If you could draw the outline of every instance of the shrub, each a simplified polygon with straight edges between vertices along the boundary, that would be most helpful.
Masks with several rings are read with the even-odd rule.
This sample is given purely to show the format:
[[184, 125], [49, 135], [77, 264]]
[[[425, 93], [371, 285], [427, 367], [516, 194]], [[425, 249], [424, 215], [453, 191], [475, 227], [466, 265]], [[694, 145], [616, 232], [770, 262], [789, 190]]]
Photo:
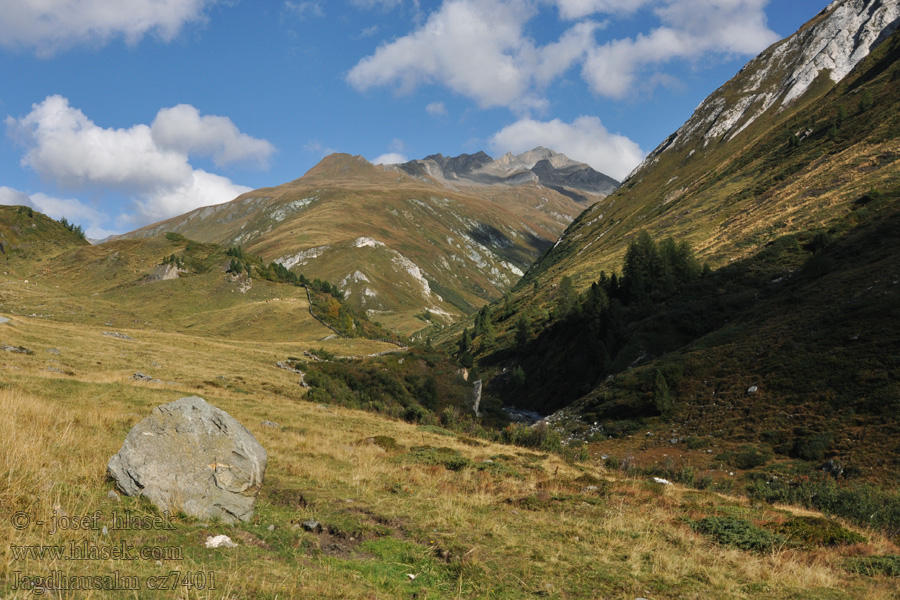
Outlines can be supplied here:
[[811, 476], [803, 476], [790, 479], [780, 479], [768, 481], [753, 481], [746, 487], [747, 494], [752, 498], [772, 503], [782, 503], [799, 505], [820, 510], [828, 514], [846, 518], [861, 526], [879, 528], [890, 537], [900, 536], [900, 496], [897, 492], [884, 490], [868, 484], [849, 482], [842, 478], [835, 478], [818, 470]]
[[308, 352], [322, 360], [327, 361], [333, 361], [337, 358], [334, 354], [322, 347], [318, 349], [312, 349]]
[[364, 442], [368, 442], [368, 439], [372, 439], [371, 443], [381, 448], [386, 451], [396, 451], [403, 448], [399, 445], [393, 437], [379, 435], [372, 438], [367, 438]]
[[876, 575], [882, 575], [896, 577], [900, 577], [900, 556], [896, 555], [887, 555], [883, 556], [856, 557], [849, 559], [845, 564], [845, 568], [852, 572], [858, 573], [871, 576]]
[[765, 464], [771, 459], [771, 455], [767, 452], [760, 450], [754, 446], [750, 445], [743, 445], [736, 451], [722, 455], [728, 464], [736, 468], [743, 470], [748, 470]]
[[524, 447], [540, 449], [544, 451], [558, 451], [561, 447], [561, 439], [560, 434], [551, 428], [543, 421], [533, 426], [515, 423], [511, 424], [503, 430], [503, 442]]
[[691, 436], [685, 439], [685, 444], [687, 448], [693, 450], [706, 448], [709, 444], [709, 440], [705, 438]]
[[472, 460], [464, 456], [457, 450], [445, 447], [420, 446], [411, 448], [410, 451], [401, 457], [405, 461], [419, 464], [435, 466], [441, 466], [449, 470], [456, 471], [473, 466]]
[[427, 421], [430, 413], [423, 407], [417, 404], [413, 404], [405, 408], [403, 415], [403, 419], [411, 423], [421, 423]]
[[777, 531], [786, 537], [790, 543], [805, 547], [836, 546], [847, 545], [867, 542], [866, 538], [855, 532], [848, 530], [835, 520], [818, 517], [796, 517], [784, 523]]
[[822, 461], [832, 441], [833, 437], [831, 433], [819, 433], [806, 435], [795, 440], [794, 449], [794, 455], [804, 460], [815, 461]]
[[654, 390], [654, 406], [661, 416], [666, 420], [671, 414], [673, 409], [674, 403], [665, 377], [661, 371], [657, 369], [656, 374]]
[[773, 550], [783, 545], [786, 541], [784, 537], [756, 526], [745, 520], [733, 517], [707, 517], [693, 524], [693, 529], [713, 539], [718, 544], [753, 552], [765, 552]]

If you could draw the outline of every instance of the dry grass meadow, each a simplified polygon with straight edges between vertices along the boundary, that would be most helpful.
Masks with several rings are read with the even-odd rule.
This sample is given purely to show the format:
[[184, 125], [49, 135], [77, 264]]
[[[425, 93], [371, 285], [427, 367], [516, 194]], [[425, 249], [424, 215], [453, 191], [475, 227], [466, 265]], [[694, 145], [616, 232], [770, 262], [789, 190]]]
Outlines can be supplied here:
[[[897, 547], [874, 532], [862, 531], [867, 542], [836, 548], [777, 547], [765, 552], [749, 552], [718, 545], [692, 529], [691, 523], [708, 516], [737, 516], [759, 525], [787, 521], [797, 510], [751, 504], [746, 500], [656, 483], [606, 471], [596, 455], [574, 464], [556, 456], [465, 438], [434, 427], [421, 427], [357, 411], [306, 402], [296, 374], [275, 367], [275, 361], [322, 346], [338, 354], [360, 354], [384, 349], [376, 342], [333, 339], [303, 311], [291, 312], [297, 337], [276, 342], [215, 334], [214, 328], [195, 334], [151, 328], [115, 328], [63, 319], [19, 316], [42, 290], [24, 295], [21, 282], [7, 281], [3, 308], [13, 319], [0, 327], [0, 343], [27, 348], [32, 354], [0, 351], [0, 558], [0, 594], [5, 598], [520, 598], [624, 599], [725, 598], [896, 598], [896, 578], [859, 575], [844, 568], [848, 557], [897, 553]], [[254, 433], [269, 453], [268, 471], [252, 522], [230, 526], [173, 515], [171, 529], [111, 529], [115, 516], [158, 517], [155, 508], [135, 498], [112, 498], [104, 467], [131, 428], [157, 405], [196, 394], [233, 415]], [[80, 560], [22, 555], [26, 546], [122, 547], [149, 551], [148, 558], [116, 557]], [[64, 577], [119, 577], [119, 583], [138, 583], [141, 590], [81, 591], [28, 587], [55, 572]], [[53, 529], [52, 522], [91, 515], [110, 529]], [[227, 533], [239, 546], [207, 550], [206, 538]], [[137, 370], [163, 381], [154, 384], [131, 379]], [[314, 518], [322, 528], [308, 532], [299, 524]], [[279, 428], [263, 427], [262, 421], [274, 421]], [[112, 331], [132, 339], [103, 335]]]

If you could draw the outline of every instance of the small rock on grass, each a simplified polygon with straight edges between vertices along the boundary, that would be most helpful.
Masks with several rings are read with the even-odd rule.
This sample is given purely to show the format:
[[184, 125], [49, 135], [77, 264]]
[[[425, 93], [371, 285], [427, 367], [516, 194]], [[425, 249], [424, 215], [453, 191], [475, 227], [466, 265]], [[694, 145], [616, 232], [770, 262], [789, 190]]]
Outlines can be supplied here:
[[132, 341], [134, 339], [130, 336], [117, 332], [102, 332], [102, 335], [109, 337], [113, 337], [119, 339]]
[[6, 344], [0, 344], [0, 348], [8, 352], [25, 354], [30, 355], [34, 352], [24, 347], [18, 346], [14, 346]]
[[306, 531], [315, 532], [313, 533], [321, 532], [322, 528], [319, 522], [313, 519], [308, 520], [303, 522], [302, 526]]
[[217, 536], [209, 536], [206, 540], [205, 544], [206, 548], [217, 548], [221, 547], [232, 548], [238, 545], [232, 541], [229, 536], [225, 535], [219, 535]]

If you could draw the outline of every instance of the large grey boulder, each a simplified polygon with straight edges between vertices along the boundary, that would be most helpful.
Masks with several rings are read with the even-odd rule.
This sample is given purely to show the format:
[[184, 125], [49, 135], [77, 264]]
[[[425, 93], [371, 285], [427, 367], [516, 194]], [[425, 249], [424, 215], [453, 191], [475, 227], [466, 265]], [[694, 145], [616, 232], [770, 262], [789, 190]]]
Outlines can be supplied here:
[[263, 479], [267, 463], [267, 453], [251, 433], [228, 414], [194, 395], [155, 408], [151, 415], [133, 427], [127, 436], [120, 451], [109, 460], [107, 472], [124, 494], [131, 496], [143, 495], [162, 511], [178, 511], [202, 519], [217, 519], [229, 523], [249, 520]]

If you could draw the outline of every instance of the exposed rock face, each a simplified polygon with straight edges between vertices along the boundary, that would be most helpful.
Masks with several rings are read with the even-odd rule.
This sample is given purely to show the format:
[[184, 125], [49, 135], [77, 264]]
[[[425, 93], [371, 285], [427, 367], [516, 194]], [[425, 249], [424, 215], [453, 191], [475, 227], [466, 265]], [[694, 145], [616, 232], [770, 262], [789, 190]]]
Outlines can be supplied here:
[[671, 147], [677, 148], [699, 140], [704, 146], [718, 139], [730, 140], [770, 109], [780, 110], [800, 98], [820, 75], [826, 73], [833, 82], [838, 83], [877, 46], [896, 30], [900, 21], [900, 3], [896, 0], [835, 0], [814, 19], [795, 34], [777, 43], [752, 60], [729, 82], [706, 99], [682, 127], [649, 155], [641, 165], [630, 175], [629, 179], [656, 161], [661, 153]]
[[156, 281], [162, 281], [175, 279], [179, 278], [180, 274], [187, 272], [187, 271], [173, 264], [165, 264], [163, 265], [158, 265], [147, 275], [146, 280], [151, 282]]
[[122, 492], [130, 496], [143, 495], [163, 511], [179, 511], [201, 519], [218, 519], [229, 523], [249, 520], [264, 476], [267, 462], [266, 451], [249, 431], [228, 414], [196, 396], [181, 399], [154, 409], [151, 415], [133, 427], [127, 436], [120, 451], [109, 460], [107, 472]]
[[492, 158], [482, 151], [473, 155], [465, 154], [454, 157], [445, 157], [441, 154], [427, 156], [423, 161], [432, 161], [438, 164], [448, 176], [456, 176], [476, 171], [493, 162]]
[[579, 163], [565, 166], [555, 166], [551, 160], [544, 159], [537, 162], [531, 169], [543, 185], [556, 189], [555, 186], [563, 186], [608, 195], [613, 193], [619, 186], [619, 182], [608, 176], [593, 169], [587, 165]]
[[539, 183], [571, 197], [577, 201], [583, 201], [587, 198], [574, 195], [567, 188], [599, 194], [608, 195], [618, 188], [619, 182], [595, 170], [586, 164], [578, 162], [547, 148], [539, 147], [518, 155], [509, 153], [495, 160], [482, 151], [473, 155], [465, 154], [455, 157], [445, 157], [440, 154], [398, 165], [399, 169], [416, 176], [426, 175], [439, 179], [484, 184], [523, 185], [531, 183]]

